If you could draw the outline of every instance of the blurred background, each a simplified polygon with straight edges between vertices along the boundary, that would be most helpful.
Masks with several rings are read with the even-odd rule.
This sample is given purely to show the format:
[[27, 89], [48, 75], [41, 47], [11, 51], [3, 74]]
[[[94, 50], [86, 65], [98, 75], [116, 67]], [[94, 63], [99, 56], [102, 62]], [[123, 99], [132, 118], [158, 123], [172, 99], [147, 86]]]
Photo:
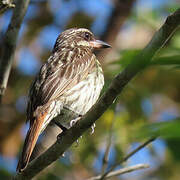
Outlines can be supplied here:
[[[106, 83], [104, 89], [105, 90], [115, 76], [125, 68], [148, 42], [164, 22], [168, 15], [180, 7], [180, 0], [150, 0], [146, 1], [142, 0], [31, 0], [19, 34], [19, 38], [7, 89], [0, 109], [0, 180], [9, 179], [15, 171], [19, 156], [28, 127], [25, 123], [26, 119], [26, 109], [28, 89], [34, 77], [38, 72], [41, 66], [47, 59], [50, 54], [58, 35], [64, 30], [71, 27], [82, 27], [89, 28], [98, 38], [107, 42], [112, 45], [113, 49], [97, 52], [97, 55], [103, 67], [105, 76]], [[155, 141], [149, 146], [137, 153], [122, 165], [117, 167], [120, 168], [139, 163], [146, 163], [150, 165], [150, 168], [111, 178], [111, 179], [132, 180], [180, 180], [180, 118], [180, 76], [180, 63], [173, 63], [176, 57], [180, 56], [180, 31], [177, 31], [171, 40], [168, 41], [166, 45], [156, 56], [156, 61], [133, 79], [123, 91], [116, 101], [104, 114], [97, 122], [95, 132], [90, 136], [91, 131], [85, 133], [79, 141], [79, 145], [74, 144], [65, 154], [65, 156], [61, 158], [36, 177], [36, 179], [49, 180], [65, 179], [66, 180], [80, 180], [100, 174], [103, 170], [103, 160], [105, 152], [109, 151], [108, 158], [107, 169], [119, 159], [137, 146], [151, 135], [161, 132], [162, 136]], [[43, 151], [54, 142], [59, 131], [59, 129], [51, 125], [41, 137], [39, 142], [39, 146], [34, 154], [34, 156]], [[0, 43], [11, 19], [12, 10], [8, 10], [0, 16]]]

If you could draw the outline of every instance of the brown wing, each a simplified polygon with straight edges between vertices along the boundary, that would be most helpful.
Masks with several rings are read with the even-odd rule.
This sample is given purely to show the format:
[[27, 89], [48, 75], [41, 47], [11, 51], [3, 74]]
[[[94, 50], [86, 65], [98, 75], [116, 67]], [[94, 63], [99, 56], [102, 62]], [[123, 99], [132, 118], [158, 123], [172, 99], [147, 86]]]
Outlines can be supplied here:
[[[42, 125], [47, 114], [44, 112], [39, 111], [36, 117], [34, 117], [34, 112], [40, 108], [42, 110], [47, 104], [47, 103], [52, 101], [57, 98], [61, 97], [65, 91], [71, 88], [76, 84], [84, 79], [92, 69], [95, 64], [94, 58], [96, 57], [89, 52], [83, 54], [83, 56], [79, 56], [75, 57], [70, 61], [63, 61], [62, 57], [60, 56], [55, 57], [55, 55], [50, 57], [49, 61], [42, 67], [39, 74], [32, 85], [30, 92], [27, 116], [27, 119], [30, 120], [30, 127], [26, 137], [24, 145], [22, 154], [17, 167], [17, 171], [22, 171], [27, 165], [41, 130]], [[64, 56], [68, 59], [68, 55]]]
[[[59, 56], [58, 56], [54, 54], [52, 55], [47, 63], [43, 65], [39, 74], [32, 86], [30, 93], [30, 99], [28, 107], [28, 115], [31, 120], [32, 118], [32, 114], [36, 109], [38, 106], [42, 106], [47, 103], [53, 100], [62, 96], [64, 92], [71, 88], [76, 84], [84, 79], [92, 69], [94, 67], [95, 63], [94, 59], [95, 57], [92, 53], [86, 50], [85, 49], [84, 53], [76, 53], [72, 54], [72, 51], [67, 51], [65, 54], [59, 53]], [[79, 52], [77, 49], [75, 52]], [[69, 55], [71, 52], [71, 56]], [[69, 61], [66, 60], [68, 59]]]

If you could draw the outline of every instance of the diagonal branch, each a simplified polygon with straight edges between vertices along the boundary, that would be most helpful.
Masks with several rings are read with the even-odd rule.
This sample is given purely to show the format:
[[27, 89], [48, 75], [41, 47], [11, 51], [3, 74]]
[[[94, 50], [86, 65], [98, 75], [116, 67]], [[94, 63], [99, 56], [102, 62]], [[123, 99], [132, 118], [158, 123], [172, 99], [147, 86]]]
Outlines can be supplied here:
[[[142, 169], [149, 168], [149, 165], [147, 164], [138, 164], [136, 165], [127, 167], [117, 170], [110, 172], [106, 177], [107, 179], [114, 176], [117, 176], [127, 173], [138, 170]], [[101, 179], [101, 175], [93, 177], [92, 177], [86, 180], [99, 180]]]
[[107, 91], [103, 95], [96, 104], [92, 107], [90, 111], [85, 115], [71, 128], [64, 133], [63, 134], [60, 139], [57, 140], [47, 151], [31, 162], [23, 172], [15, 176], [14, 179], [31, 179], [37, 174], [49, 165], [58, 159], [72, 144], [74, 142], [100, 117], [113, 102], [118, 95], [122, 92], [123, 88], [127, 85], [130, 80], [134, 78], [136, 74], [144, 69], [150, 62], [153, 56], [160, 50], [175, 31], [180, 23], [180, 9], [179, 9], [167, 18], [164, 24], [155, 34], [150, 42], [132, 62], [132, 63], [127, 66], [124, 71], [119, 74], [115, 77]]
[[[112, 0], [114, 8], [112, 13], [108, 21], [106, 30], [105, 31], [101, 37], [100, 39], [101, 39], [108, 43], [112, 45], [112, 46], [115, 45], [116, 38], [121, 28], [125, 22], [126, 20], [130, 15], [132, 11], [133, 5], [135, 4], [136, 0], [125, 0], [127, 1], [121, 0]], [[101, 61], [102, 58], [100, 57], [105, 57], [106, 55], [110, 50], [110, 49], [107, 51], [99, 51], [97, 54], [97, 58]]]
[[11, 21], [5, 34], [3, 42], [1, 45], [2, 48], [0, 58], [0, 104], [4, 93], [7, 86], [7, 84], [11, 68], [14, 54], [17, 42], [18, 36], [19, 31], [25, 14], [30, 0], [17, 0], [16, 3], [11, 20]]
[[110, 169], [99, 178], [101, 180], [105, 179], [105, 177], [108, 177], [108, 173], [109, 174], [119, 165], [126, 161], [136, 153], [145, 147], [156, 139], [157, 138], [153, 137], [149, 139], [142, 144], [140, 145], [124, 157], [119, 161], [114, 164]]

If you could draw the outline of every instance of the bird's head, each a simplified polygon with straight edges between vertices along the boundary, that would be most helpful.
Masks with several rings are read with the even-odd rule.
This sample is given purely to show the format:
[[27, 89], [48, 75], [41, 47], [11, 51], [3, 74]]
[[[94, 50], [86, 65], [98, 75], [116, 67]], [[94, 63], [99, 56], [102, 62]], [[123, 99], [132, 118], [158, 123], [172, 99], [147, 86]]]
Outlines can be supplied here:
[[90, 48], [91, 50], [103, 48], [107, 48], [111, 47], [110, 45], [102, 41], [95, 39], [95, 38], [92, 32], [87, 29], [83, 28], [74, 28], [66, 30], [60, 34], [56, 42], [56, 46], [58, 45], [60, 47], [73, 47], [71, 48], [77, 47]]

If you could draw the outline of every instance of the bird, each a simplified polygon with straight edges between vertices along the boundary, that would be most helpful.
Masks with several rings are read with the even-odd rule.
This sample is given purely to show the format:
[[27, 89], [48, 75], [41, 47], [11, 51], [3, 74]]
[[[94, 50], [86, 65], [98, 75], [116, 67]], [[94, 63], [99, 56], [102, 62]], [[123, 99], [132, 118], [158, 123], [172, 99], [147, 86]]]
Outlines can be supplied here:
[[[27, 111], [26, 115], [30, 125], [24, 143], [23, 148], [17, 167], [17, 172], [23, 171], [27, 166], [30, 160], [31, 155], [39, 136], [47, 126], [55, 117], [59, 115], [65, 107], [81, 116], [87, 113], [91, 107], [95, 104], [99, 97], [104, 84], [104, 77], [102, 68], [100, 63], [94, 54], [94, 50], [99, 49], [112, 47], [108, 44], [95, 38], [94, 34], [89, 30], [85, 28], [72, 28], [64, 31], [57, 38], [54, 47], [48, 59], [41, 67], [30, 88], [28, 99]], [[64, 131], [67, 129], [60, 123], [60, 128]]]

